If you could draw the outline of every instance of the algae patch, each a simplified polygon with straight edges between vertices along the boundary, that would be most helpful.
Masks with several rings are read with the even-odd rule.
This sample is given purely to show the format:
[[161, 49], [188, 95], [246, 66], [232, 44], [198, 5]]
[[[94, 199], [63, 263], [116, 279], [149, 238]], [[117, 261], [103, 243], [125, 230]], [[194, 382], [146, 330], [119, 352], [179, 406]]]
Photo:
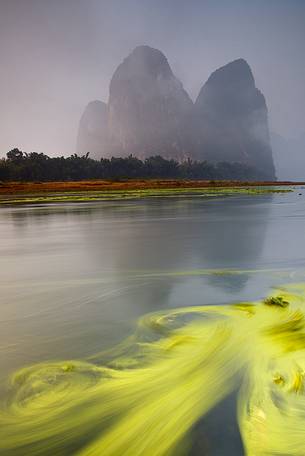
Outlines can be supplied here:
[[288, 306], [289, 304], [290, 303], [282, 298], [284, 297], [279, 296], [275, 296], [274, 298], [273, 296], [268, 298], [267, 298], [263, 301], [265, 305], [272, 306], [276, 306], [284, 308]]
[[130, 190], [119, 190], [68, 192], [39, 193], [30, 195], [24, 194], [9, 196], [0, 196], [0, 204], [42, 204], [53, 203], [76, 202], [112, 201], [121, 200], [131, 200], [139, 198], [174, 198], [178, 197], [189, 198], [203, 198], [201, 197], [210, 198], [219, 196], [221, 197], [239, 195], [257, 195], [272, 194], [292, 192], [293, 188], [273, 187], [242, 187], [190, 188], [180, 188], [152, 189]]
[[80, 456], [144, 456], [160, 456], [187, 453], [189, 432], [198, 420], [205, 415], [234, 390], [238, 389], [238, 421], [246, 455], [258, 456], [282, 454], [293, 456], [305, 455], [305, 323], [305, 284], [297, 284], [281, 288], [261, 302], [234, 303], [230, 305], [181, 308], [145, 315], [140, 320], [135, 334], [117, 347], [83, 361], [75, 360], [42, 363], [21, 369], [12, 377], [10, 398], [0, 411], [0, 453], [9, 456], [74, 454]]

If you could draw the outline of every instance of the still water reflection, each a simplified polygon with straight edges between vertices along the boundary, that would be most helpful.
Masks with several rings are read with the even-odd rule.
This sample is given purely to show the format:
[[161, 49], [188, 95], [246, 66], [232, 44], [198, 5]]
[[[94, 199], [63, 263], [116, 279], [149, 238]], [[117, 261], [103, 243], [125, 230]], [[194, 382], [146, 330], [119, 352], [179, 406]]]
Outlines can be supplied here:
[[[260, 299], [274, 285], [291, 281], [304, 281], [305, 261], [305, 206], [303, 197], [295, 193], [288, 194], [239, 196], [208, 199], [165, 199], [37, 206], [7, 207], [0, 209], [0, 259], [1, 279], [0, 316], [0, 376], [2, 396], [5, 390], [4, 384], [9, 374], [22, 366], [46, 360], [84, 358], [120, 341], [131, 332], [138, 317], [149, 312], [169, 308]], [[216, 447], [200, 438], [201, 424], [196, 427], [192, 454], [197, 455], [208, 447], [211, 454], [242, 454], [241, 444], [235, 428], [234, 414], [235, 398], [231, 396], [204, 420]], [[227, 424], [222, 427], [222, 442], [217, 441], [217, 429], [222, 422]]]

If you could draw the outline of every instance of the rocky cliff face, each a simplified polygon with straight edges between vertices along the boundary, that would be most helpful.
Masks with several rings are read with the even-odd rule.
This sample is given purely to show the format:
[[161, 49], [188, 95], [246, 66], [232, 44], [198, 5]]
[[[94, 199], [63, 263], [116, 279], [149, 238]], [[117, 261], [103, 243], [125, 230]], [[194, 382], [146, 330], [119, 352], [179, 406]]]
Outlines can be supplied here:
[[108, 106], [101, 102], [94, 102], [89, 104], [80, 122], [77, 153], [90, 151], [92, 157], [123, 156], [132, 154], [141, 158], [159, 154], [167, 158], [184, 159], [188, 157], [200, 160], [238, 162], [257, 168], [264, 179], [274, 179], [275, 175], [269, 136], [267, 108], [263, 94], [256, 88], [252, 72], [246, 61], [242, 59], [236, 60], [215, 71], [203, 86], [195, 103], [193, 103], [180, 82], [173, 73], [165, 56], [158, 50], [145, 46], [138, 46], [119, 66], [112, 77]]
[[275, 174], [269, 136], [267, 108], [264, 96], [256, 87], [250, 67], [244, 59], [238, 59], [213, 72], [202, 88], [196, 101], [191, 122], [191, 129], [195, 153], [198, 158], [203, 158], [213, 162], [226, 161], [244, 163], [259, 169], [266, 179], [275, 179]]
[[108, 132], [107, 124], [108, 120], [108, 109], [107, 104], [101, 101], [95, 100], [88, 104], [81, 118], [79, 126], [77, 141], [77, 154], [83, 155], [90, 151], [90, 158], [100, 158], [105, 154], [107, 154]]
[[181, 83], [174, 75], [164, 55], [159, 51], [146, 46], [139, 46], [131, 53], [116, 70], [110, 83], [109, 112], [109, 134], [114, 153], [121, 155], [127, 155], [131, 153], [140, 157], [147, 157], [152, 155], [161, 154], [166, 157], [181, 158], [188, 153], [183, 150], [183, 134], [185, 117], [189, 114], [193, 104]]

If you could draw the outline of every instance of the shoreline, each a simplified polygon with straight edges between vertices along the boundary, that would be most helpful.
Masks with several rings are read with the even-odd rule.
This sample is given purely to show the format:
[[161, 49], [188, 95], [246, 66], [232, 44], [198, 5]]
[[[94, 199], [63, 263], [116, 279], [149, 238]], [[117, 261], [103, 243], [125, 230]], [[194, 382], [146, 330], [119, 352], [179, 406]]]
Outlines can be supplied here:
[[214, 197], [240, 195], [256, 195], [292, 192], [305, 183], [277, 182], [247, 182], [225, 181], [197, 181], [175, 180], [129, 180], [127, 181], [97, 181], [20, 183], [12, 182], [5, 186], [0, 186], [0, 205], [15, 204], [34, 204], [86, 202], [107, 201], [119, 201], [143, 198], [202, 197]]
[[244, 182], [240, 181], [196, 180], [160, 179], [143, 180], [139, 179], [131, 180], [125, 180], [93, 180], [71, 181], [24, 182], [0, 182], [0, 192], [1, 196], [19, 194], [35, 194], [59, 192], [103, 191], [148, 190], [193, 189], [208, 188], [212, 189], [219, 188], [237, 188], [260, 187], [292, 187], [305, 185], [305, 182], [279, 181], [248, 181]]

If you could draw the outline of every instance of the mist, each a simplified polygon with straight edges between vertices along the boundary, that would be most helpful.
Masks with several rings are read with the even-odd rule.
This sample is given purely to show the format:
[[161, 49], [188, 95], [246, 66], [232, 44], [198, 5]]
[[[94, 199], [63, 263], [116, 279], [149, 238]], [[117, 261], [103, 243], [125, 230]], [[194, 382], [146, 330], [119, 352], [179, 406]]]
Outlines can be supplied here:
[[305, 134], [299, 136], [294, 138], [287, 138], [275, 133], [271, 133], [271, 144], [273, 151], [273, 155], [277, 170], [277, 178], [280, 180], [285, 180], [304, 181], [305, 169]]
[[146, 44], [161, 50], [167, 57], [173, 71], [194, 100], [213, 70], [239, 57], [247, 59], [255, 76], [256, 84], [265, 95], [269, 112], [270, 129], [285, 138], [301, 137], [305, 130], [305, 63], [303, 50], [305, 39], [305, 2], [298, 0], [277, 0], [246, 2], [240, 0], [224, 1], [170, 0], [166, 1], [130, 0], [119, 1], [89, 0], [0, 0], [0, 55], [1, 61], [0, 84], [0, 156], [5, 156], [6, 152], [14, 147], [29, 151], [37, 151], [52, 155], [69, 155], [75, 152], [78, 124], [85, 107], [92, 100], [98, 99], [107, 102], [110, 79], [118, 64], [138, 45]]

